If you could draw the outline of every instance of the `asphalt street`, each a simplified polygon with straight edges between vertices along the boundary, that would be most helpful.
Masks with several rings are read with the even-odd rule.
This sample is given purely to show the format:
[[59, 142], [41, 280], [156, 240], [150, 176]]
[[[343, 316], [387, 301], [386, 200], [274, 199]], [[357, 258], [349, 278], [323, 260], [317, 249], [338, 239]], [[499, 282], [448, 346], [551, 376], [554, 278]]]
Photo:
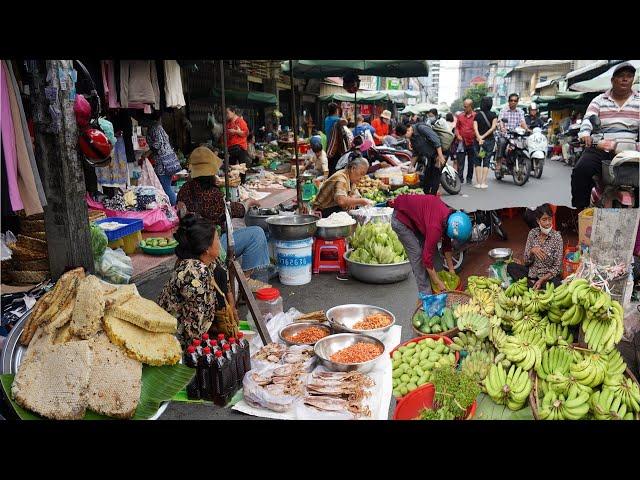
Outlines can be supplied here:
[[457, 195], [450, 195], [441, 188], [442, 198], [450, 207], [467, 211], [522, 207], [536, 207], [544, 203], [550, 203], [554, 205], [571, 207], [571, 168], [563, 163], [546, 159], [541, 179], [531, 177], [527, 183], [522, 186], [515, 185], [512, 176], [507, 175], [500, 181], [496, 180], [493, 170], [489, 172], [487, 189], [476, 189], [471, 185], [463, 184], [461, 192]]

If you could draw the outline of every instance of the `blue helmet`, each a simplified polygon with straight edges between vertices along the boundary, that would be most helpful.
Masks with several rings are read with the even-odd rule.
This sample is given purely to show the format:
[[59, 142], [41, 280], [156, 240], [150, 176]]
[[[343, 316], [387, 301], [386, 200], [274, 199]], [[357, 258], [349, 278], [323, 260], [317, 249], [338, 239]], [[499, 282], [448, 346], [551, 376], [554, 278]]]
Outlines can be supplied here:
[[453, 240], [455, 240], [460, 243], [464, 243], [471, 237], [472, 231], [472, 223], [468, 215], [463, 212], [458, 211], [449, 215], [447, 223], [447, 236]]

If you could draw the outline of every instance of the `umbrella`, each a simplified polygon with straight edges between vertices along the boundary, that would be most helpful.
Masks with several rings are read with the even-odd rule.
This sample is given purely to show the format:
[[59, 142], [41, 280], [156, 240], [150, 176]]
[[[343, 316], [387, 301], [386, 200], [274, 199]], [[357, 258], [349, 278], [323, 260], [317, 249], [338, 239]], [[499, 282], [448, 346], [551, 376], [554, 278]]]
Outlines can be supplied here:
[[[294, 151], [296, 162], [296, 171], [298, 191], [298, 205], [301, 205], [301, 193], [299, 185], [299, 174], [297, 146], [296, 113], [293, 77], [305, 79], [320, 78], [335, 76], [343, 76], [350, 73], [361, 75], [366, 75], [401, 78], [412, 77], [423, 77], [428, 76], [429, 68], [426, 60], [295, 60], [289, 60], [281, 63], [282, 72], [289, 73], [292, 93], [291, 100], [292, 125], [294, 129]], [[355, 106], [354, 114], [357, 114], [357, 92], [353, 99]]]
[[[576, 91], [583, 92], [603, 92], [611, 88], [611, 80], [615, 66], [614, 66], [605, 72], [591, 79], [573, 84], [569, 88]], [[634, 83], [637, 87], [640, 83], [640, 60], [631, 60], [629, 61], [636, 69], [636, 73]]]
[[[380, 103], [391, 102], [392, 100], [390, 96], [386, 94], [378, 92], [360, 92], [357, 99], [357, 103]], [[323, 102], [354, 102], [354, 97], [346, 93], [335, 93], [328, 95], [318, 97], [319, 100]]]
[[426, 112], [434, 108], [440, 111], [439, 105], [427, 103], [419, 103], [419, 104], [408, 106], [403, 110], [398, 113], [405, 114], [417, 114]]

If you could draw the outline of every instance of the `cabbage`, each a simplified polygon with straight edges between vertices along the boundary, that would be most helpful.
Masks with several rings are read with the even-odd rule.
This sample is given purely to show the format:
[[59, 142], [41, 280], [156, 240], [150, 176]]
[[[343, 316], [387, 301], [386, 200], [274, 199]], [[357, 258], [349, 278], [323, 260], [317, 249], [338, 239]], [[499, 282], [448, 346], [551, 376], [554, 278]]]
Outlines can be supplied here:
[[354, 261], [367, 264], [391, 264], [404, 262], [407, 258], [406, 253], [402, 244], [389, 223], [369, 223], [363, 226], [358, 225], [354, 233], [350, 239], [350, 245], [354, 250], [349, 258]]
[[94, 223], [90, 223], [90, 233], [92, 250], [94, 261], [100, 260], [104, 254], [106, 248], [108, 244], [108, 239], [104, 231], [99, 226]]

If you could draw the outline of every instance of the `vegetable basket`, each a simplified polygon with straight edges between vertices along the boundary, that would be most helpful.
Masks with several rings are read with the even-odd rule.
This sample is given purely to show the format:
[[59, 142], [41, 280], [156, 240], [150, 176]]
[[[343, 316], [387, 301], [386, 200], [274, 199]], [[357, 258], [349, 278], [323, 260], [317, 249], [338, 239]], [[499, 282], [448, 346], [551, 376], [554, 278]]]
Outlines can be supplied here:
[[[397, 403], [393, 416], [393, 420], [416, 420], [423, 408], [430, 409], [433, 405], [433, 401], [435, 394], [435, 389], [433, 383], [428, 383], [419, 387], [405, 396]], [[471, 420], [475, 413], [477, 406], [477, 399], [473, 403], [467, 410], [467, 415], [465, 420]]]
[[[471, 295], [461, 291], [446, 291], [441, 293], [447, 293], [446, 307], [451, 308], [458, 304], [466, 304], [470, 302], [472, 298]], [[459, 329], [455, 326], [453, 329], [442, 332], [438, 334], [447, 337], [453, 337], [459, 333]], [[423, 309], [422, 301], [418, 300], [414, 311], [411, 318], [413, 319], [418, 312]], [[414, 327], [412, 322], [412, 328], [416, 335], [421, 336], [425, 335], [425, 333]]]

